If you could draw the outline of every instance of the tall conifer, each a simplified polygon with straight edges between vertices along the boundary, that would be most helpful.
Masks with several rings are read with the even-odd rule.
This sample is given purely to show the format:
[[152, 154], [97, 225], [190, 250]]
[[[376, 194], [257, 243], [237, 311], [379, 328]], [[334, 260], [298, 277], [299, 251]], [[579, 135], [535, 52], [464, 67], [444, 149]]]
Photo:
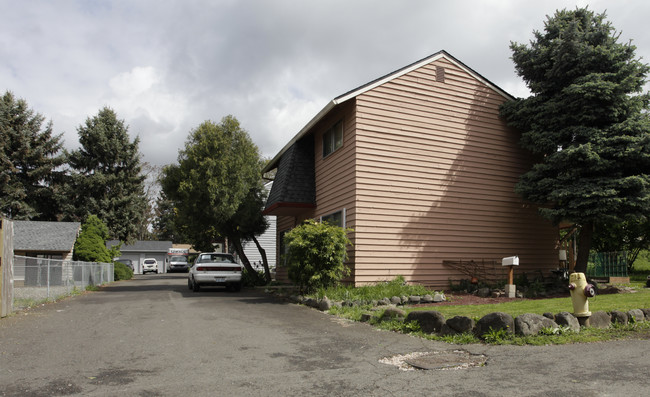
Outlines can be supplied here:
[[142, 166], [138, 149], [139, 139], [130, 140], [123, 120], [119, 120], [112, 109], [104, 107], [95, 117], [89, 118], [78, 129], [80, 148], [68, 154], [68, 162], [71, 169], [71, 183], [68, 190], [70, 201], [69, 213], [76, 219], [81, 220], [92, 214], [97, 215], [107, 226], [110, 232], [110, 237], [123, 241], [133, 241], [137, 235], [138, 227], [146, 209], [146, 200], [144, 192], [144, 177], [141, 173]]
[[60, 214], [59, 204], [61, 191], [62, 172], [59, 167], [64, 163], [61, 135], [52, 135], [52, 121], [44, 124], [45, 118], [28, 107], [27, 101], [20, 99], [16, 99], [11, 92], [6, 92], [0, 99], [0, 212], [14, 219], [29, 220], [57, 220]]
[[644, 218], [650, 213], [650, 123], [647, 115], [649, 96], [641, 93], [650, 67], [635, 57], [635, 45], [617, 42], [620, 36], [606, 19], [606, 14], [596, 14], [584, 7], [571, 11], [558, 11], [546, 20], [544, 32], [535, 31], [530, 45], [511, 43], [516, 71], [526, 82], [532, 94], [529, 98], [506, 102], [501, 109], [509, 124], [521, 130], [521, 145], [536, 155], [537, 163], [521, 178], [515, 189], [526, 199], [541, 204], [541, 214], [555, 222], [569, 221], [581, 226], [576, 271], [585, 271], [594, 227], [613, 222], [620, 222], [628, 218]]

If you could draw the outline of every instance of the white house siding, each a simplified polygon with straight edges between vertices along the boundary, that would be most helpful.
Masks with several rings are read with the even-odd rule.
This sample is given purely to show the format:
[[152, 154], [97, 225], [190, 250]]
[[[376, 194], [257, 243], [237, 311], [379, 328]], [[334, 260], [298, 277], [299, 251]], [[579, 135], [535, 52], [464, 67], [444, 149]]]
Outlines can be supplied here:
[[[273, 268], [276, 264], [276, 245], [277, 223], [277, 216], [265, 216], [269, 224], [269, 226], [265, 233], [264, 233], [256, 238], [265, 251], [269, 266]], [[257, 247], [253, 241], [248, 241], [244, 243], [244, 253], [252, 264], [259, 264], [261, 267], [262, 257]]]

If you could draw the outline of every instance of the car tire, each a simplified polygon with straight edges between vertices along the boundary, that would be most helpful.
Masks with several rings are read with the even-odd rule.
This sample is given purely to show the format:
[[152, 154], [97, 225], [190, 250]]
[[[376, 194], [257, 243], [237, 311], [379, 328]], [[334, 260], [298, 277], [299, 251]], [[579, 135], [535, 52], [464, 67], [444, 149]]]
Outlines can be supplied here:
[[193, 286], [192, 289], [194, 292], [198, 292], [200, 290], [200, 286], [195, 282], [193, 282], [192, 285]]
[[233, 292], [240, 292], [242, 287], [241, 283], [238, 283], [230, 285], [230, 290]]
[[191, 290], [193, 289], [193, 286], [191, 281], [188, 277], [188, 289]]

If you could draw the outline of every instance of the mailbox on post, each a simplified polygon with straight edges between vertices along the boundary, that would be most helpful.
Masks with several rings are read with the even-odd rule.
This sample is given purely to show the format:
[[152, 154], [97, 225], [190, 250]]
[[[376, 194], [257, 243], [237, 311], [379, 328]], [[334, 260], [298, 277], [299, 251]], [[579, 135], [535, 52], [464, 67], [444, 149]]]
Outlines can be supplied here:
[[512, 298], [516, 297], [516, 287], [514, 284], [514, 266], [519, 266], [519, 260], [518, 256], [513, 256], [509, 257], [504, 257], [502, 260], [502, 266], [509, 266], [508, 277], [508, 283], [505, 287], [505, 292], [507, 297]]

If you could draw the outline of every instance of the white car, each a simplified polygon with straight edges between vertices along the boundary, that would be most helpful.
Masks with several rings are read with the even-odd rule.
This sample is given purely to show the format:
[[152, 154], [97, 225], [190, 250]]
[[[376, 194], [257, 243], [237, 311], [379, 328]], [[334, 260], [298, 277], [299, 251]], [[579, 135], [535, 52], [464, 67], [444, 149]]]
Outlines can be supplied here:
[[143, 262], [142, 269], [142, 274], [146, 274], [148, 272], [153, 272], [158, 273], [158, 264], [156, 259], [154, 258], [145, 258]]
[[236, 291], [241, 290], [242, 265], [237, 264], [232, 254], [222, 253], [201, 253], [196, 259], [189, 271], [188, 276], [188, 289], [198, 292], [201, 286], [226, 286], [229, 290]]

